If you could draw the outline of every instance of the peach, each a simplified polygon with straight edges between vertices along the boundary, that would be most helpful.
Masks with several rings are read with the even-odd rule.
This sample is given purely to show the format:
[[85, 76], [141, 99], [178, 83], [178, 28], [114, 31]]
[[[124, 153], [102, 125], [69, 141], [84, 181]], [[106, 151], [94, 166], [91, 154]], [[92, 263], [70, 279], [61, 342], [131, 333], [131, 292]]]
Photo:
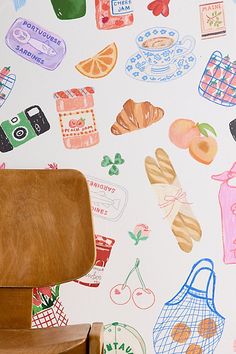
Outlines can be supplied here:
[[216, 140], [212, 137], [207, 136], [209, 137], [195, 137], [191, 142], [189, 148], [189, 152], [194, 159], [204, 164], [208, 165], [213, 161], [215, 156], [217, 152], [217, 144]]
[[171, 125], [169, 129], [169, 137], [172, 143], [173, 143], [178, 147], [183, 149], [187, 149], [189, 146], [194, 137], [200, 137], [200, 132], [194, 121], [187, 119], [176, 119]]

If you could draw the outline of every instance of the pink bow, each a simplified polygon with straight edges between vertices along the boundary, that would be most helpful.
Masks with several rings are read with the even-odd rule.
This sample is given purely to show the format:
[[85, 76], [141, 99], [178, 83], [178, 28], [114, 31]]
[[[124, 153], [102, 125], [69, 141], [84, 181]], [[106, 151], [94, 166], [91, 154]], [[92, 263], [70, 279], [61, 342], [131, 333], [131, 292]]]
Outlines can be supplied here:
[[221, 174], [217, 175], [212, 175], [211, 177], [212, 179], [224, 182], [226, 182], [231, 179], [235, 177], [236, 177], [236, 162], [235, 162], [232, 167], [229, 171], [226, 171]]
[[169, 212], [164, 218], [167, 218], [172, 212], [176, 201], [177, 201], [182, 204], [187, 204], [189, 205], [193, 203], [188, 203], [186, 200], [186, 193], [181, 190], [183, 189], [179, 189], [175, 195], [173, 196], [169, 196], [167, 195], [164, 197], [165, 203], [159, 204], [160, 208], [165, 208], [169, 206], [171, 206], [171, 210]]

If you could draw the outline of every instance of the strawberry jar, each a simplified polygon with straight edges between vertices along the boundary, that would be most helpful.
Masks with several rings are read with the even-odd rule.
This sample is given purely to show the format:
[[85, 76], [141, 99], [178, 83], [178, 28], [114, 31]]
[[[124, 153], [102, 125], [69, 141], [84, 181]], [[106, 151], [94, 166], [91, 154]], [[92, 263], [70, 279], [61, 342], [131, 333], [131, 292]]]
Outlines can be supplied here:
[[69, 149], [76, 149], [89, 147], [99, 143], [99, 134], [97, 130], [95, 116], [93, 108], [94, 106], [94, 102], [93, 98], [94, 90], [92, 87], [84, 87], [86, 88], [78, 89], [76, 88], [64, 91], [61, 91], [54, 94], [54, 98], [56, 99], [56, 107], [59, 114], [60, 123], [63, 140], [65, 147]]
[[105, 30], [111, 29], [115, 29], [133, 24], [134, 19], [133, 14], [133, 0], [95, 0], [96, 12], [96, 18], [97, 28]]
[[100, 285], [105, 267], [109, 259], [113, 245], [114, 245], [115, 241], [114, 239], [105, 237], [100, 235], [95, 235], [96, 245], [96, 261], [94, 266], [90, 272], [86, 275], [78, 280], [78, 283], [85, 286], [92, 287], [97, 287]]

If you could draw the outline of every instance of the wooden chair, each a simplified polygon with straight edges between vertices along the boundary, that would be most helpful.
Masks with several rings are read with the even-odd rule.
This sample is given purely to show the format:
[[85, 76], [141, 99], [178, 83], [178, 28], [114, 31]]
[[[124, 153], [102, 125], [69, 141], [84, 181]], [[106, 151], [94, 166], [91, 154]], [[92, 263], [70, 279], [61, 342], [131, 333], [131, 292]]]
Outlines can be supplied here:
[[0, 353], [8, 354], [57, 354], [61, 353], [74, 354], [101, 354], [103, 350], [103, 327], [102, 323], [75, 325], [55, 328], [31, 329], [32, 305], [32, 292], [33, 288], [50, 286], [78, 279], [89, 272], [94, 265], [96, 253], [88, 188], [85, 177], [78, 171], [74, 170], [0, 170]]

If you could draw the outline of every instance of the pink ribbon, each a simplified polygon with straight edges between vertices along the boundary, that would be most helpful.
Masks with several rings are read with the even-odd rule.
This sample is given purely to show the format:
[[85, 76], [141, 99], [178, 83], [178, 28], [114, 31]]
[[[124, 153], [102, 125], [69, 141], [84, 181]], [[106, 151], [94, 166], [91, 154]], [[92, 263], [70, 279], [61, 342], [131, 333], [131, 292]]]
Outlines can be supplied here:
[[165, 202], [161, 204], [159, 204], [160, 208], [165, 208], [171, 206], [171, 210], [169, 212], [164, 218], [166, 218], [172, 213], [175, 203], [178, 202], [182, 204], [187, 204], [189, 205], [193, 203], [188, 203], [186, 200], [186, 193], [181, 190], [183, 189], [179, 189], [175, 195], [173, 196], [166, 195], [164, 198]]
[[224, 182], [226, 182], [235, 177], [236, 177], [236, 162], [235, 162], [230, 170], [228, 171], [223, 172], [222, 174], [216, 175], [211, 176], [212, 179]]

